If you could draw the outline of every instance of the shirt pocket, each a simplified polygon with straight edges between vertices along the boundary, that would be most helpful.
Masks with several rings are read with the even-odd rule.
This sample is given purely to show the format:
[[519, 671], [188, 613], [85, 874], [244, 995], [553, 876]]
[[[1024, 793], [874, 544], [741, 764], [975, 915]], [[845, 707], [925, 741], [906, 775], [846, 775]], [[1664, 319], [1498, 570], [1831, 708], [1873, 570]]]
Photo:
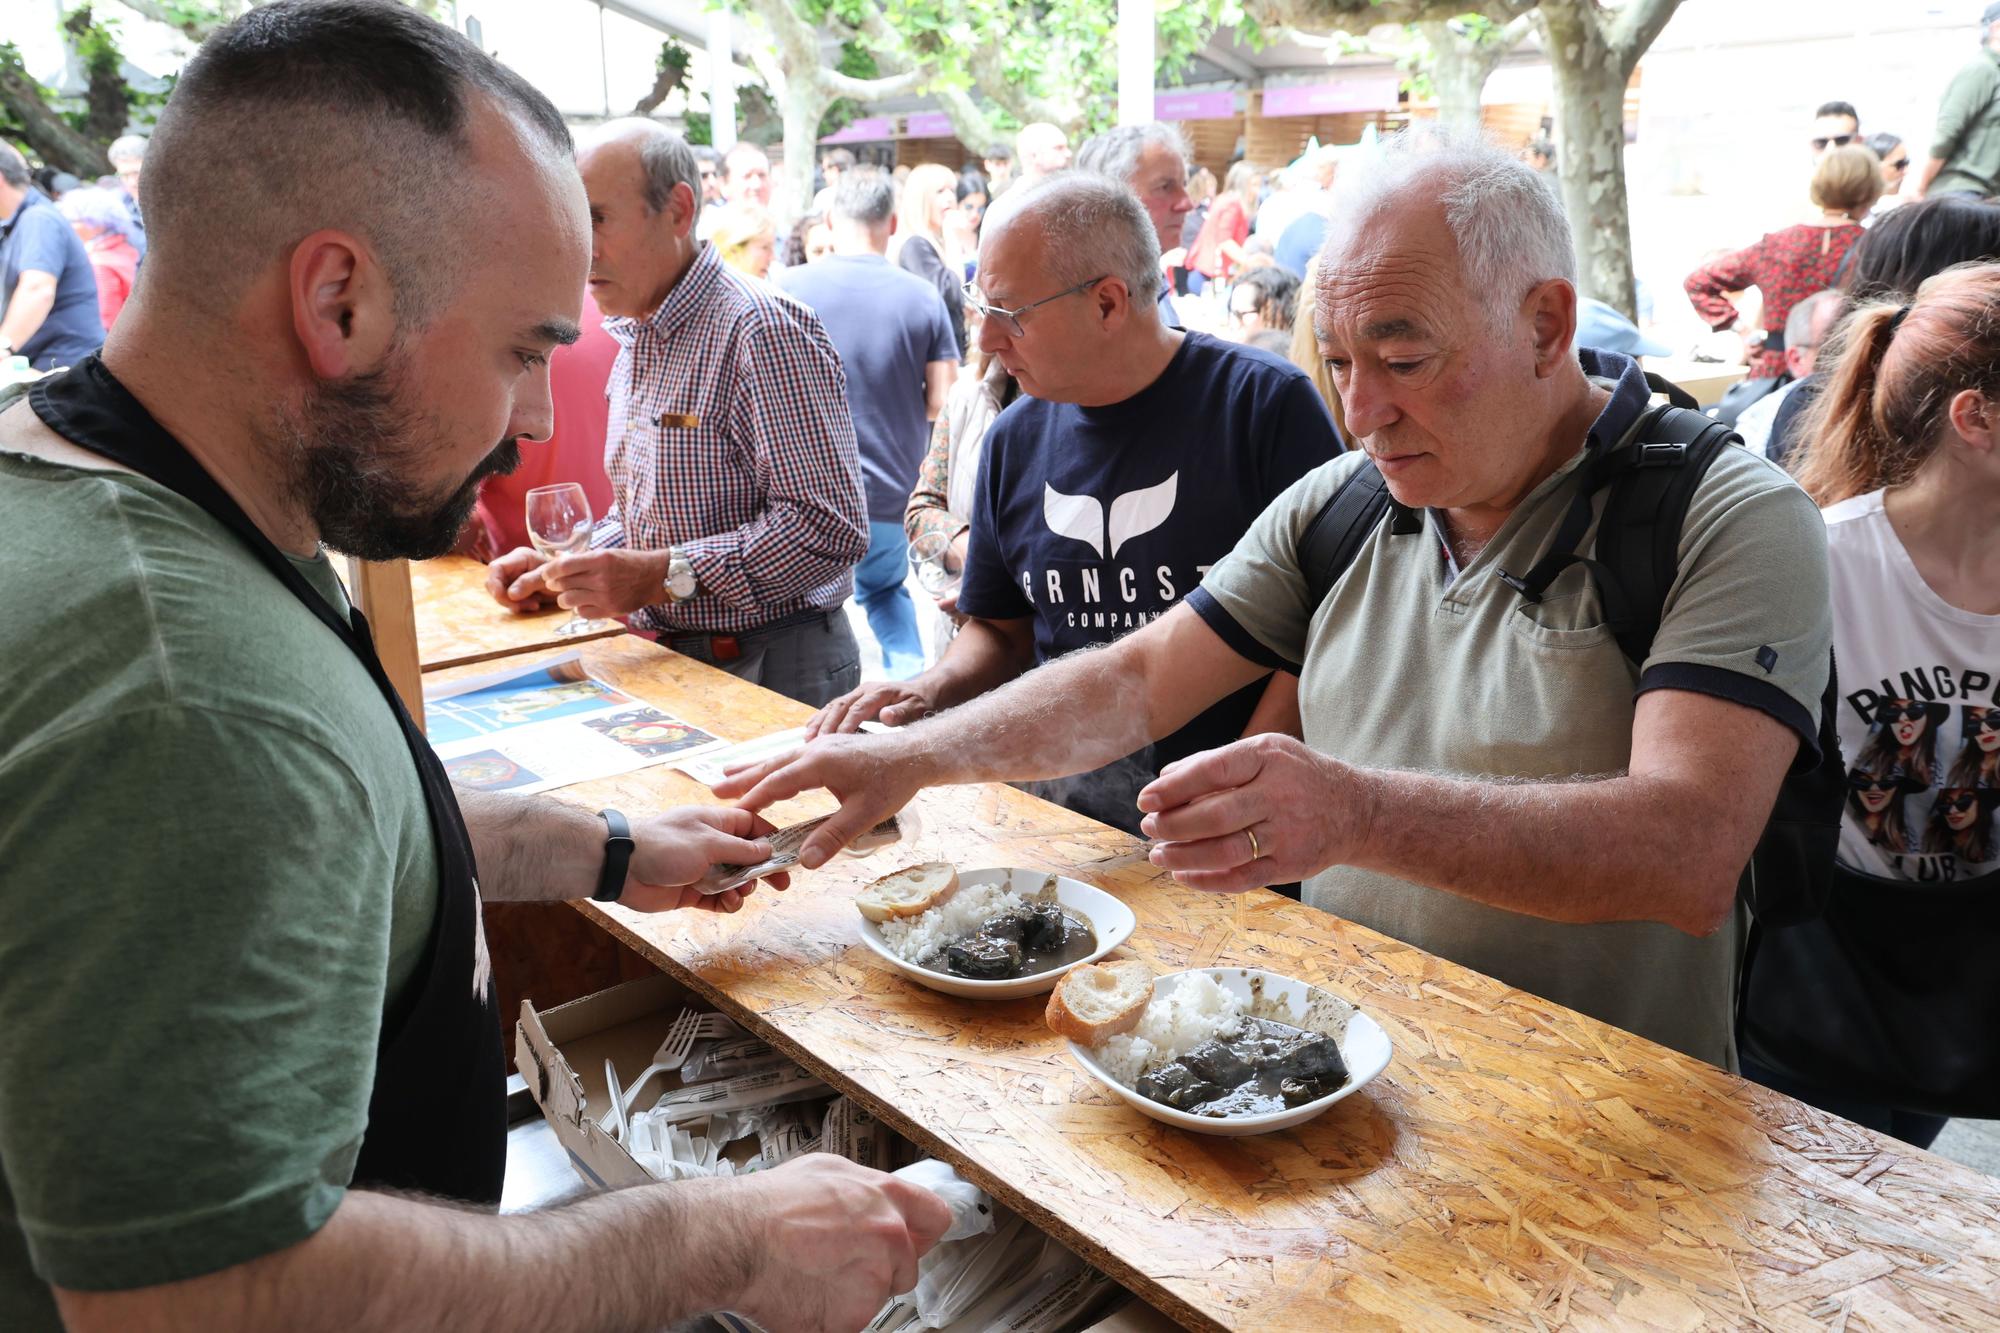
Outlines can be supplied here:
[[1594, 586], [1584, 586], [1546, 596], [1536, 603], [1517, 597], [1515, 606], [1508, 617], [1509, 628], [1516, 638], [1533, 647], [1558, 651], [1594, 649], [1615, 640]]
[[743, 525], [759, 507], [753, 461], [736, 445], [721, 417], [671, 409], [633, 426], [627, 439], [628, 468], [651, 474], [653, 492], [672, 497], [677, 540], [691, 540]]

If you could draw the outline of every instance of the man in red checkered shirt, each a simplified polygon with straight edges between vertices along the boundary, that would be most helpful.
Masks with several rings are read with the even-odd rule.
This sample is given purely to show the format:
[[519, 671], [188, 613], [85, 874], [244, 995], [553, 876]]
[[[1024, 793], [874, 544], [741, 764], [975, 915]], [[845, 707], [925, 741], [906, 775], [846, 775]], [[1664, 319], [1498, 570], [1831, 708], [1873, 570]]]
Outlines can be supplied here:
[[696, 158], [683, 139], [646, 120], [608, 124], [578, 155], [594, 223], [590, 287], [621, 350], [610, 377], [606, 463], [616, 497], [585, 553], [548, 561], [527, 547], [492, 561], [488, 587], [502, 604], [529, 610], [556, 601], [587, 616], [629, 616], [633, 628], [657, 632], [661, 644], [817, 707], [859, 683], [858, 648], [842, 608], [869, 540], [857, 452], [838, 356], [815, 315], [761, 283], [732, 273], [693, 233], [702, 202]]

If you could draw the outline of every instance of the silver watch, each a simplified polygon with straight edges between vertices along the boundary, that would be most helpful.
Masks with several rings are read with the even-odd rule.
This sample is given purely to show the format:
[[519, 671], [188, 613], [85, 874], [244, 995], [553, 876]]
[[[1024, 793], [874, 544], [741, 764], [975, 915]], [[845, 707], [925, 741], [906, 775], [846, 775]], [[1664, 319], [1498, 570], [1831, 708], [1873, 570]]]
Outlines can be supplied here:
[[670, 548], [668, 572], [662, 586], [669, 603], [679, 603], [690, 599], [695, 595], [697, 588], [697, 579], [691, 563], [678, 550]]

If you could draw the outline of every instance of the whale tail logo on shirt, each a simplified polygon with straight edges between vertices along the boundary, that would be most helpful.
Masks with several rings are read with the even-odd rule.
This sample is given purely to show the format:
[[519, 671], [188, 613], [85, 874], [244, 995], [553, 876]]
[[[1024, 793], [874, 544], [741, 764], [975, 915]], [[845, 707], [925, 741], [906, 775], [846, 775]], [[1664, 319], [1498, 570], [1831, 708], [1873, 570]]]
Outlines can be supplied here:
[[1053, 533], [1086, 543], [1101, 557], [1115, 558], [1126, 542], [1159, 528], [1171, 516], [1177, 499], [1178, 471], [1159, 484], [1116, 496], [1110, 505], [1108, 525], [1103, 504], [1093, 496], [1068, 496], [1045, 484], [1045, 519]]

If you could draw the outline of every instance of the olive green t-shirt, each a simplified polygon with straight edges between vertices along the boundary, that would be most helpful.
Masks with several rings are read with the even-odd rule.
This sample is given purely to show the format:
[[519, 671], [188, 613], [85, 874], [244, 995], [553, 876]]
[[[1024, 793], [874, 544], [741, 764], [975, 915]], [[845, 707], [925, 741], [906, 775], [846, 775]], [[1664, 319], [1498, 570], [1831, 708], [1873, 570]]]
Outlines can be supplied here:
[[[359, 660], [229, 532], [190, 503], [146, 479], [0, 452], [0, 873], [0, 1329], [58, 1328], [49, 1283], [76, 1289], [121, 1290], [196, 1276], [287, 1247], [313, 1234], [343, 1197], [364, 1131], [382, 1017], [423, 962], [436, 904], [436, 853], [417, 776], [396, 722]], [[322, 596], [344, 612], [345, 594], [325, 557], [294, 562]]]
[[1929, 189], [1929, 194], [1970, 193], [1986, 196], [2000, 188], [2000, 53], [1982, 49], [1980, 55], [1958, 71], [1941, 98], [1929, 154], [1944, 163]]
[[[1722, 695], [1781, 718], [1816, 756], [1816, 722], [1827, 673], [1831, 636], [1825, 528], [1808, 497], [1773, 465], [1739, 447], [1720, 452], [1693, 496], [1680, 541], [1679, 569], [1648, 661], [1635, 670], [1606, 624], [1595, 586], [1584, 567], [1572, 565], [1534, 606], [1497, 578], [1500, 570], [1524, 574], [1547, 551], [1574, 495], [1581, 452], [1528, 496], [1474, 561], [1451, 579], [1436, 518], [1426, 514], [1411, 532], [1381, 523], [1322, 603], [1312, 605], [1297, 550], [1308, 523], [1364, 458], [1352, 453], [1311, 472], [1272, 505], [1225, 560], [1212, 569], [1190, 603], [1240, 651], [1302, 664], [1300, 702], [1307, 744], [1351, 764], [1472, 779], [1561, 780], [1619, 772], [1628, 767], [1636, 693], [1666, 687]], [[1336, 866], [1306, 882], [1306, 902], [1535, 994], [1724, 1067], [1734, 1068], [1733, 1009], [1742, 937], [1739, 919], [1700, 939], [1655, 922], [1564, 925], [1375, 873]], [[1617, 828], [1577, 827], [1567, 834], [1581, 843], [1619, 837]]]

